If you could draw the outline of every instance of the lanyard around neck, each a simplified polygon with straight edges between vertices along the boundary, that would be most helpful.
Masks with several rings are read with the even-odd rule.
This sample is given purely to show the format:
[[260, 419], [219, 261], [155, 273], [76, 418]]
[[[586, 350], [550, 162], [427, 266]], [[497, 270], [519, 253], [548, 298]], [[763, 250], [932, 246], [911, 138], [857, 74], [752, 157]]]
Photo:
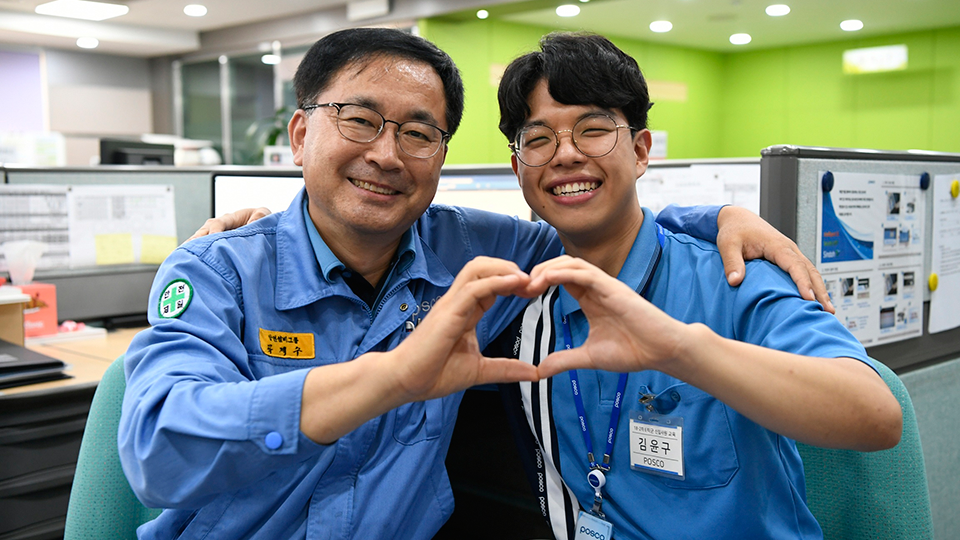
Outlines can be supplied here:
[[[610, 459], [612, 454], [617, 425], [618, 425], [625, 388], [628, 377], [628, 373], [622, 373], [619, 378], [618, 385], [611, 414], [607, 436], [605, 452], [601, 462], [597, 463], [593, 450], [592, 440], [587, 425], [583, 400], [580, 391], [580, 385], [577, 370], [570, 370], [569, 374], [571, 382], [574, 400], [581, 430], [587, 450], [587, 456], [590, 469], [610, 470]], [[562, 322], [564, 333], [565, 348], [568, 350], [572, 349], [572, 335], [567, 317], [563, 317]]]
[[[613, 449], [616, 430], [619, 420], [628, 373], [622, 373], [619, 378], [607, 434], [605, 453], [600, 464], [596, 461], [593, 449], [592, 438], [588, 430], [584, 404], [577, 370], [569, 370], [574, 401], [578, 416], [579, 423], [587, 451], [587, 459], [591, 470], [599, 469], [606, 472], [610, 470], [611, 466], [610, 462]], [[656, 225], [658, 243], [655, 248], [655, 254], [652, 259], [653, 263], [647, 270], [642, 280], [642, 285], [639, 290], [641, 295], [645, 295], [650, 282], [659, 262], [665, 242], [665, 236], [659, 224]], [[569, 350], [573, 348], [572, 332], [567, 317], [563, 316], [562, 321], [565, 349]], [[563, 314], [562, 300], [558, 299], [558, 307]]]

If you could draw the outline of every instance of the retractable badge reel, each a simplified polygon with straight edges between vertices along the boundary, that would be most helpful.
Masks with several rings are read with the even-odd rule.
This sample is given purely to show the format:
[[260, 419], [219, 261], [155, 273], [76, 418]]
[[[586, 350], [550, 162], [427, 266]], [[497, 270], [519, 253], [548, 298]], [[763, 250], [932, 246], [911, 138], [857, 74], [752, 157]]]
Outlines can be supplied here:
[[580, 511], [577, 519], [575, 540], [610, 540], [612, 536], [613, 525], [606, 520], [601, 508], [602, 502], [602, 489], [606, 482], [605, 476], [600, 469], [592, 469], [587, 476], [588, 482], [595, 492], [595, 498], [593, 506], [589, 512]]

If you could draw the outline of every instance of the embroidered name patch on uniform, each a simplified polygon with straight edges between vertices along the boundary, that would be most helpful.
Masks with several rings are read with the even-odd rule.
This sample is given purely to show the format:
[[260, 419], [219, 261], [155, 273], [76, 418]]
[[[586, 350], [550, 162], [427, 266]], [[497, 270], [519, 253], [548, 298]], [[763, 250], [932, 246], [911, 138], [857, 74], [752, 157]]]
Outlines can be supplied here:
[[160, 295], [159, 306], [159, 315], [163, 318], [175, 318], [180, 316], [187, 308], [192, 300], [193, 290], [189, 282], [183, 279], [178, 279], [169, 283]]
[[310, 333], [292, 333], [266, 330], [261, 328], [259, 332], [260, 345], [263, 353], [271, 357], [293, 359], [311, 359], [315, 357], [314, 342], [314, 335]]

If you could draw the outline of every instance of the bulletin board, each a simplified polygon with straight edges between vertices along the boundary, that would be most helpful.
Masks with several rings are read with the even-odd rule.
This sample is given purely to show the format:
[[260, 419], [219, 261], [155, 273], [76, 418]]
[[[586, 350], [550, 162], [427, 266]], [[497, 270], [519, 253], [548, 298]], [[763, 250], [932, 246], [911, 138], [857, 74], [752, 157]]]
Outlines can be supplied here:
[[883, 151], [792, 146], [767, 147], [761, 153], [760, 215], [796, 242], [804, 254], [818, 266], [841, 321], [865, 346], [869, 354], [899, 372], [958, 357], [960, 350], [960, 311], [954, 307], [960, 298], [957, 287], [960, 276], [960, 200], [949, 194], [950, 185], [960, 185], [960, 154]]

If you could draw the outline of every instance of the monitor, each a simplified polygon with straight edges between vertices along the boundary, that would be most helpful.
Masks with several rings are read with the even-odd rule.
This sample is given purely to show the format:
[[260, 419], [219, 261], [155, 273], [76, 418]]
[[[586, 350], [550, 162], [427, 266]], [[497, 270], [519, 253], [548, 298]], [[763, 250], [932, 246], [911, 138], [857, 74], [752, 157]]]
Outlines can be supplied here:
[[174, 165], [174, 145], [147, 143], [138, 140], [128, 139], [119, 139], [101, 138], [100, 143], [100, 163], [104, 165], [114, 164], [135, 165]]
[[244, 208], [268, 207], [272, 212], [285, 211], [304, 185], [301, 171], [297, 168], [288, 171], [256, 170], [243, 173], [234, 171], [213, 174], [213, 215], [218, 216]]

